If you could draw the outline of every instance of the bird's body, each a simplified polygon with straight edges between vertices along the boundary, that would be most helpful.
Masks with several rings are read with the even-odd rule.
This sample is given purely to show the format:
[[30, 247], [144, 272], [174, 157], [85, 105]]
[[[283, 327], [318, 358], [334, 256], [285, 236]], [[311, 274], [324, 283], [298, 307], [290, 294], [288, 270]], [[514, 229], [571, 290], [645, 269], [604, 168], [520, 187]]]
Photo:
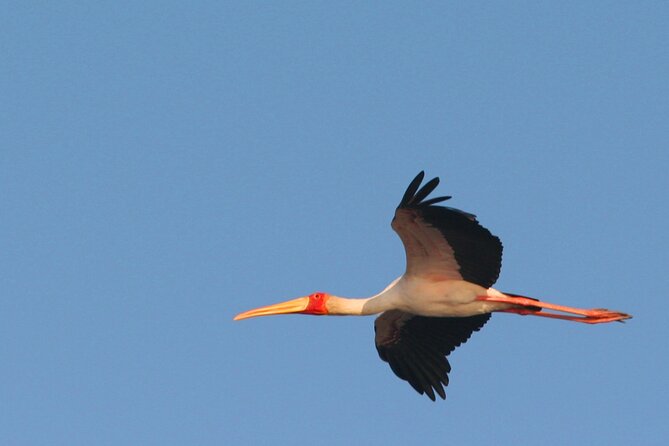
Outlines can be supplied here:
[[331, 295], [327, 295], [328, 315], [372, 315], [391, 310], [400, 310], [414, 315], [430, 317], [464, 317], [504, 310], [512, 307], [512, 304], [477, 300], [477, 296], [505, 296], [494, 288], [486, 288], [463, 280], [453, 279], [434, 279], [413, 275], [402, 275], [380, 293], [369, 298], [357, 299], [352, 299]]
[[[402, 276], [401, 280], [397, 282], [399, 292], [402, 296], [402, 300], [407, 303], [406, 308], [397, 308], [412, 314], [431, 317], [461, 317], [472, 316], [510, 308], [511, 304], [488, 301], [477, 300], [477, 296], [502, 296], [503, 294], [493, 288], [485, 288], [467, 281], [454, 279], [427, 279], [420, 276]], [[414, 296], [420, 296], [420, 299], [412, 298]]]
[[408, 187], [395, 213], [391, 226], [403, 241], [407, 263], [406, 272], [377, 295], [360, 299], [345, 298], [322, 292], [245, 312], [236, 316], [235, 320], [267, 315], [294, 313], [320, 315], [366, 315], [381, 314], [375, 321], [375, 342], [380, 358], [387, 362], [398, 377], [407, 381], [421, 394], [425, 393], [434, 401], [436, 392], [441, 398], [446, 398], [443, 386], [447, 385], [450, 366], [446, 356], [483, 326], [493, 312], [504, 312], [545, 317], [594, 324], [623, 320], [632, 317], [627, 314], [603, 309], [588, 310], [552, 304], [523, 296], [500, 292], [492, 287], [501, 270], [502, 245], [499, 239], [478, 223], [474, 215], [453, 208], [434, 205], [451, 197], [426, 198], [438, 185], [438, 177], [420, 187], [424, 176], [422, 171]]

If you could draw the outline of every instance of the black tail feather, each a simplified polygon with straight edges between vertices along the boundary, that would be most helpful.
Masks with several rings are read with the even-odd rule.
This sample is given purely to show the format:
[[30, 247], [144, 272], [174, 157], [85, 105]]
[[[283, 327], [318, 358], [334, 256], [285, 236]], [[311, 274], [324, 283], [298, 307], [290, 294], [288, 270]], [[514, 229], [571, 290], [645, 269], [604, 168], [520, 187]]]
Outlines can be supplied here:
[[[504, 292], [504, 294], [511, 297], [515, 297], [527, 299], [537, 301], [539, 301], [539, 299], [517, 294]], [[543, 309], [541, 307], [528, 305], [529, 306], [524, 306], [524, 308], [530, 311], [540, 312]]]

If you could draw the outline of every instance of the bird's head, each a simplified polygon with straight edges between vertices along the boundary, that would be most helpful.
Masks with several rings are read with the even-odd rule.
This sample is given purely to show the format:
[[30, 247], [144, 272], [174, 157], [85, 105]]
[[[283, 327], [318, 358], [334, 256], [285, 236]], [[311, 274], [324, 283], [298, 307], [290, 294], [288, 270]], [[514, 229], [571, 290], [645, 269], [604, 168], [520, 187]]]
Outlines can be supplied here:
[[241, 313], [234, 317], [234, 320], [240, 320], [254, 317], [284, 314], [299, 314], [324, 315], [329, 313], [328, 306], [329, 294], [322, 292], [315, 292], [308, 296], [301, 297], [287, 301], [254, 309]]

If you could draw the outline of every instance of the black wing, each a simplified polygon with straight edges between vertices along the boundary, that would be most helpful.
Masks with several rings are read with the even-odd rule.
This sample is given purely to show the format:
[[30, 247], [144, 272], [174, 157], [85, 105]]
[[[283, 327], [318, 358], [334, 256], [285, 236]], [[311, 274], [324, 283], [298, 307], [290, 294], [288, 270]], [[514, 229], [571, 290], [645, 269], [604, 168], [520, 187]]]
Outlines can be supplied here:
[[407, 266], [406, 273], [444, 279], [461, 279], [488, 288], [497, 280], [501, 267], [502, 245], [499, 239], [478, 223], [475, 215], [452, 208], [434, 204], [452, 198], [448, 196], [426, 199], [439, 183], [439, 178], [434, 178], [420, 188], [425, 173], [421, 171], [409, 185], [396, 211], [391, 227], [398, 233], [405, 247]]
[[375, 343], [380, 358], [388, 363], [395, 374], [401, 379], [407, 381], [420, 394], [426, 393], [431, 400], [435, 401], [435, 390], [441, 398], [445, 399], [444, 387], [449, 383], [448, 373], [452, 370], [446, 357], [457, 347], [468, 340], [472, 333], [479, 330], [490, 317], [490, 313], [468, 317], [427, 317], [417, 316], [397, 310], [383, 312], [375, 321]]

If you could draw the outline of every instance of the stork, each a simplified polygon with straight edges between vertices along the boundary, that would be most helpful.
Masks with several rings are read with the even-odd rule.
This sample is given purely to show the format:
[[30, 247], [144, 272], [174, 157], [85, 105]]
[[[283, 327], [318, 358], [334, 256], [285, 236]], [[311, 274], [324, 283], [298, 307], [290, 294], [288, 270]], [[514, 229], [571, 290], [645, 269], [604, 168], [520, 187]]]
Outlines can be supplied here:
[[620, 321], [631, 318], [629, 314], [605, 309], [583, 309], [548, 303], [529, 297], [498, 291], [492, 287], [501, 270], [502, 245], [498, 237], [479, 224], [474, 215], [460, 210], [435, 204], [452, 198], [448, 196], [427, 198], [439, 183], [439, 178], [434, 178], [421, 187], [425, 173], [421, 171], [409, 185], [396, 210], [391, 225], [404, 245], [406, 257], [406, 271], [379, 293], [367, 298], [350, 299], [321, 292], [240, 313], [233, 320], [239, 320], [261, 316], [285, 314], [336, 315], [372, 315], [382, 313], [375, 320], [375, 344], [379, 355], [399, 378], [408, 382], [417, 392], [435, 400], [435, 393], [444, 400], [451, 369], [447, 356], [487, 322], [493, 311], [550, 318], [592, 324]]

